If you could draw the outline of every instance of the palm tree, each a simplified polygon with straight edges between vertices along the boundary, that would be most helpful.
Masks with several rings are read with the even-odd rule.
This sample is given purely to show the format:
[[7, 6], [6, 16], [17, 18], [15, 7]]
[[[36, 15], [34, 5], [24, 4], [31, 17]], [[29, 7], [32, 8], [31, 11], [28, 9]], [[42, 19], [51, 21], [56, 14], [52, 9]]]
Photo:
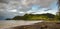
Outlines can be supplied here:
[[59, 9], [59, 17], [60, 15], [60, 0], [58, 1], [59, 7], [58, 6]]
[[60, 15], [60, 0], [58, 0], [58, 4], [59, 12], [58, 10], [57, 15]]
[[59, 4], [58, 8], [59, 8], [58, 14], [58, 18], [60, 21], [60, 0], [58, 0], [58, 6]]
[[59, 16], [60, 14], [60, 0], [59, 1]]

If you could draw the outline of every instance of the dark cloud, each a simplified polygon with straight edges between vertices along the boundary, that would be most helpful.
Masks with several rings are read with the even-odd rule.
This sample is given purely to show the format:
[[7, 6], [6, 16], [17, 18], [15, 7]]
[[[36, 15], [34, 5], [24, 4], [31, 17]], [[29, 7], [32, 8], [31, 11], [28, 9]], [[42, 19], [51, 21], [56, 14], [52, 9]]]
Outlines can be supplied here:
[[0, 0], [0, 3], [4, 3], [8, 4], [9, 0]]

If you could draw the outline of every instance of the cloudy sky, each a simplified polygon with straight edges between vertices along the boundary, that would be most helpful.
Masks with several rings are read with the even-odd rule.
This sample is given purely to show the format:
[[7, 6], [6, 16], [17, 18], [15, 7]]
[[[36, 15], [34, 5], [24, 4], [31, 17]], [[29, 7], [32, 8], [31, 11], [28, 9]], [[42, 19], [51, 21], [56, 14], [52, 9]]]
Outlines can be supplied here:
[[25, 15], [26, 13], [29, 14], [40, 14], [47, 13], [56, 14], [57, 11], [58, 13], [58, 6], [57, 1], [59, 0], [0, 0], [0, 18], [1, 20], [7, 18], [12, 18], [18, 15], [21, 16]]

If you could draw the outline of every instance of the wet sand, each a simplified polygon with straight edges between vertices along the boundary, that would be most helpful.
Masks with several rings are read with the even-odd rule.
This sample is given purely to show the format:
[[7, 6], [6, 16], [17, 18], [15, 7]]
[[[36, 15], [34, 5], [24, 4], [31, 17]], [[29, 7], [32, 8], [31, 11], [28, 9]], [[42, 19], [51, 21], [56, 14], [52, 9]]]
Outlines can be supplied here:
[[26, 25], [31, 25], [35, 23], [42, 22], [44, 22], [42, 20], [36, 21], [30, 21], [18, 20], [0, 20], [0, 29], [3, 28], [7, 28], [19, 26]]
[[19, 26], [8, 28], [5, 29], [60, 29], [60, 22], [40, 22], [38, 23], [37, 23], [30, 25]]

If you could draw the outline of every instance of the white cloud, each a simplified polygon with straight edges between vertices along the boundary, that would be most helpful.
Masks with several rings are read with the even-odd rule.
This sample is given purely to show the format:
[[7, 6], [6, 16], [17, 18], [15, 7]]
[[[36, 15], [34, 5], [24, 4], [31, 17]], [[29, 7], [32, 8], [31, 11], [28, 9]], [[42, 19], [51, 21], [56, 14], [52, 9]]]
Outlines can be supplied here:
[[21, 13], [26, 13], [24, 12], [18, 12]]
[[[43, 10], [47, 10], [45, 9], [49, 7], [50, 9], [50, 4], [51, 4], [56, 1], [58, 0], [3, 0], [0, 4], [0, 9], [4, 9], [2, 10], [0, 10], [0, 16], [9, 17], [13, 17], [11, 16], [15, 17], [13, 16], [18, 15], [22, 16], [26, 13], [36, 13], [40, 14], [44, 12], [45, 13], [47, 13]], [[39, 7], [37, 6], [34, 7], [36, 8], [33, 7], [34, 10], [32, 10], [32, 6], [34, 5], [39, 5]], [[40, 7], [42, 9], [37, 9]], [[7, 2], [9, 4], [6, 4]], [[56, 9], [51, 9], [54, 10]], [[4, 3], [5, 1], [6, 3]], [[1, 1], [2, 0], [0, 0], [0, 1]], [[52, 7], [51, 6], [51, 8], [52, 8]], [[1, 12], [2, 11], [4, 12]], [[50, 11], [49, 12], [50, 14]], [[13, 12], [13, 13], [12, 14], [12, 12]], [[17, 13], [17, 14], [16, 15], [16, 13]]]
[[9, 12], [17, 12], [17, 10], [15, 9], [11, 10], [6, 10]]
[[0, 10], [2, 12], [5, 10], [1, 9]]

